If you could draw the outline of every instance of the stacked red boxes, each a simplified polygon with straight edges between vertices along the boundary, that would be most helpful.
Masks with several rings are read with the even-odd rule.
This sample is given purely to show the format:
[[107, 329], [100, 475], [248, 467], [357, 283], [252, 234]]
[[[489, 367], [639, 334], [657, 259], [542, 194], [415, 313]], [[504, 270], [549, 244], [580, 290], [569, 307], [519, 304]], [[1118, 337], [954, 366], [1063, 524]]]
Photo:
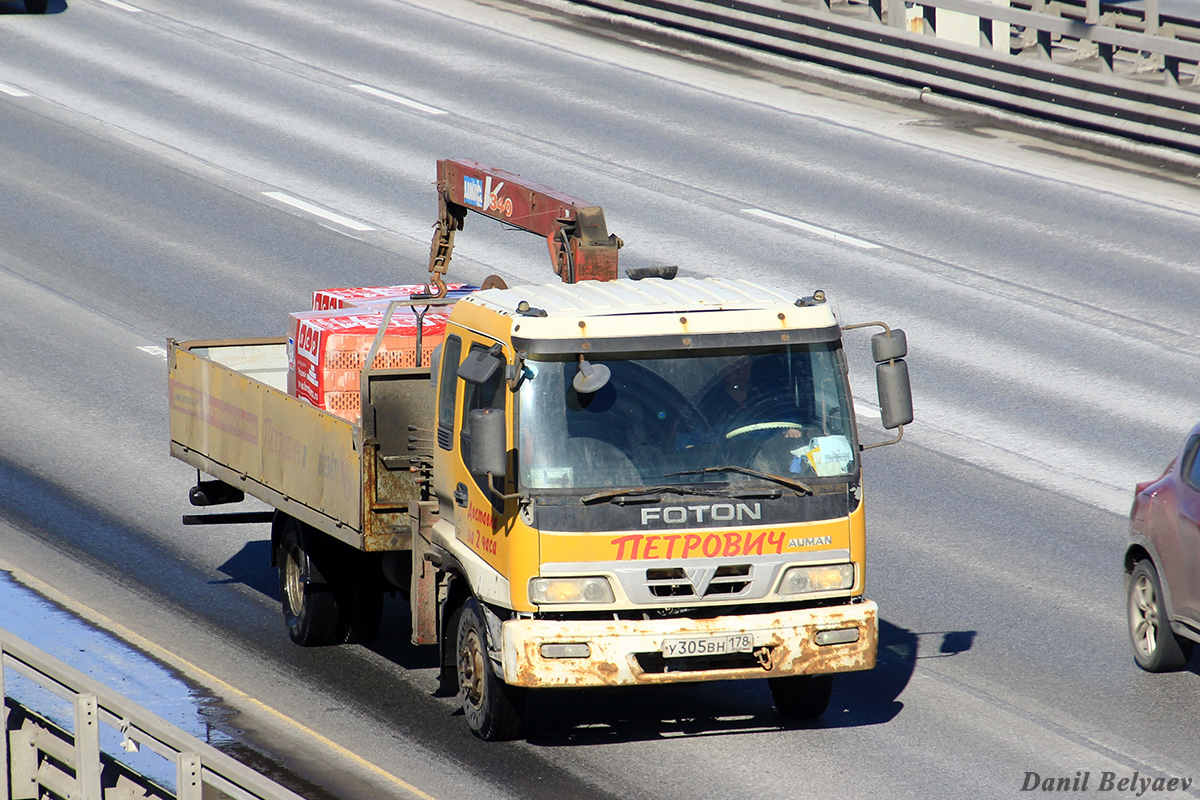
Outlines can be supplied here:
[[[390, 301], [428, 292], [428, 285], [417, 284], [382, 287], [362, 287], [320, 290], [313, 293], [313, 311], [289, 314], [288, 341], [288, 391], [294, 396], [351, 421], [358, 422], [361, 415], [361, 370], [380, 329]], [[375, 369], [415, 367], [418, 315], [411, 306], [401, 305], [395, 309], [374, 361]], [[430, 366], [433, 351], [442, 341], [450, 307], [432, 307], [423, 314], [421, 326], [421, 366]], [[477, 289], [465, 284], [448, 284], [448, 297], [461, 296]]]
[[[301, 312], [290, 314], [288, 343], [289, 365], [288, 388], [291, 395], [356, 423], [360, 417], [361, 370], [383, 322], [384, 312], [360, 307], [329, 311]], [[374, 360], [374, 369], [416, 367], [416, 338], [418, 323], [416, 314], [406, 307], [394, 312]], [[448, 312], [431, 310], [424, 315], [421, 327], [421, 365], [430, 366], [433, 350], [443, 339]]]

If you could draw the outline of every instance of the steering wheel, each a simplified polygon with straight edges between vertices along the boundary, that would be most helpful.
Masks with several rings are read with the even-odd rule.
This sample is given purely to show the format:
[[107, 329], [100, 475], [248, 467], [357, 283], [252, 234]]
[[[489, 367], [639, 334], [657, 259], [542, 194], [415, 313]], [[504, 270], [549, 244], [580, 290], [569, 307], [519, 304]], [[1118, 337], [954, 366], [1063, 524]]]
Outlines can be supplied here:
[[788, 428], [799, 429], [803, 426], [795, 422], [781, 421], [774, 421], [770, 422], [762, 422], [742, 426], [734, 429], [725, 434], [725, 439], [730, 439], [744, 434], [762, 430]]

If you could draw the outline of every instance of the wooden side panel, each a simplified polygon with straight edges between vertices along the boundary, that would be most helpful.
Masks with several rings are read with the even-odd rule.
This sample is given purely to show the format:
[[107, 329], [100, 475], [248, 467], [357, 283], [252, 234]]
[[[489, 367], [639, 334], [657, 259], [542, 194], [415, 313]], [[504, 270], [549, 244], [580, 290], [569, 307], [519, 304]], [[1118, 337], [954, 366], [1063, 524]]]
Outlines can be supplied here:
[[257, 346], [268, 352], [283, 353], [273, 340], [236, 341], [172, 343], [169, 355], [169, 420], [173, 450], [197, 454], [239, 476], [238, 488], [279, 508], [281, 496], [288, 503], [298, 503], [331, 520], [333, 526], [362, 531], [362, 467], [359, 429], [352, 423], [314, 407], [222, 363], [222, 351], [242, 357]]

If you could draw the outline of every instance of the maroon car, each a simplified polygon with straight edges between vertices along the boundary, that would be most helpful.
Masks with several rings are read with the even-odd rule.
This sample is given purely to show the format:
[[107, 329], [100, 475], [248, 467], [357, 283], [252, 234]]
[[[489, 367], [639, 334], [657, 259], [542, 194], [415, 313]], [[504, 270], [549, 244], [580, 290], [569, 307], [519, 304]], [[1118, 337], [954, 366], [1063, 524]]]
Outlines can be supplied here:
[[1200, 641], [1200, 457], [1200, 425], [1196, 425], [1187, 437], [1179, 453], [1159, 479], [1137, 485], [1130, 521], [1130, 538], [1125, 557], [1125, 566], [1129, 625], [1135, 660], [1140, 667], [1151, 672], [1178, 670], [1186, 666], [1195, 642]]

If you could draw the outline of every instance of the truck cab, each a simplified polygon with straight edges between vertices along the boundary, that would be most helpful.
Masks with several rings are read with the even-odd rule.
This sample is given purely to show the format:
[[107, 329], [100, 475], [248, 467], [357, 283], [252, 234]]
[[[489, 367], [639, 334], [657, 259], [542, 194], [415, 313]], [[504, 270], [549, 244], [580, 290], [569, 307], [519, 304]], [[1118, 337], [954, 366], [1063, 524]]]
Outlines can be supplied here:
[[482, 688], [516, 699], [513, 689], [760, 677], [778, 679], [776, 703], [804, 717], [828, 703], [828, 673], [873, 667], [877, 638], [875, 604], [865, 599], [865, 535], [857, 429], [837, 320], [821, 294], [803, 299], [746, 281], [709, 279], [644, 279], [484, 290], [458, 301], [451, 315], [437, 368], [437, 429], [433, 484], [439, 510], [430, 538], [440, 564], [470, 592], [483, 629], [475, 640], [456, 633], [460, 688], [481, 695], [477, 715], [494, 715]]

